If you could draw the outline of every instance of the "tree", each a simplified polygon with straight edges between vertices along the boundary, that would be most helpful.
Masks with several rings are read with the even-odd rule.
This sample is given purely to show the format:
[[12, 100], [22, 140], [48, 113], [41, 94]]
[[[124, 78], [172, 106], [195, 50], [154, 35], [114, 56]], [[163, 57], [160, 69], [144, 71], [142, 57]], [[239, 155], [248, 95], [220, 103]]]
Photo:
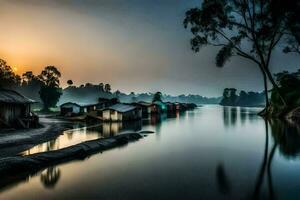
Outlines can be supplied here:
[[68, 80], [67, 83], [70, 87], [71, 86], [73, 85], [73, 81], [72, 80]]
[[157, 101], [162, 102], [162, 93], [160, 92], [156, 92], [153, 97], [152, 103], [153, 102]]
[[[299, 5], [296, 0], [285, 1], [281, 0], [204, 0], [200, 8], [194, 8], [187, 11], [184, 21], [185, 28], [189, 27], [193, 35], [191, 42], [192, 50], [198, 52], [200, 48], [207, 45], [221, 47], [216, 56], [216, 66], [223, 67], [228, 60], [233, 56], [239, 56], [245, 59], [249, 60], [257, 65], [262, 73], [264, 81], [266, 104], [267, 107], [269, 104], [267, 93], [267, 77], [272, 84], [274, 89], [280, 94], [282, 102], [285, 106], [285, 101], [279, 90], [278, 86], [274, 80], [270, 71], [270, 63], [274, 49], [278, 46], [279, 42], [283, 42], [289, 38], [291, 43], [285, 45], [295, 44], [296, 38], [296, 31], [294, 27], [299, 27], [300, 21], [295, 21], [295, 13], [300, 12]], [[291, 22], [296, 23], [291, 27]], [[287, 4], [290, 6], [282, 6]]]
[[21, 81], [21, 80], [20, 76], [16, 75], [10, 66], [8, 65], [7, 64], [5, 60], [0, 59], [0, 87], [7, 88], [12, 88], [20, 85]]
[[20, 92], [25, 95], [37, 101], [40, 101], [39, 93], [40, 89], [43, 84], [43, 83], [39, 78], [39, 76], [34, 75], [32, 71], [28, 71], [22, 74], [22, 83], [21, 87], [18, 88], [19, 92]]
[[99, 83], [99, 88], [102, 93], [104, 90], [104, 84], [103, 83]]
[[42, 84], [41, 88], [39, 92], [41, 100], [43, 101], [44, 107], [43, 109], [48, 112], [50, 107], [55, 107], [59, 99], [62, 94], [61, 88], [59, 88], [60, 83], [59, 79], [61, 76], [61, 74], [55, 66], [47, 66], [41, 73], [39, 76], [40, 80], [41, 80]]
[[105, 84], [104, 89], [105, 92], [110, 93], [111, 91], [111, 85], [109, 84]]
[[35, 77], [32, 71], [28, 71], [22, 74], [22, 85], [28, 85], [34, 78]]
[[44, 83], [45, 86], [54, 87], [59, 87], [60, 83], [59, 79], [61, 76], [61, 74], [55, 66], [47, 66], [41, 73], [39, 76], [40, 80]]
[[115, 93], [115, 96], [118, 100], [120, 97], [121, 93], [118, 89]]

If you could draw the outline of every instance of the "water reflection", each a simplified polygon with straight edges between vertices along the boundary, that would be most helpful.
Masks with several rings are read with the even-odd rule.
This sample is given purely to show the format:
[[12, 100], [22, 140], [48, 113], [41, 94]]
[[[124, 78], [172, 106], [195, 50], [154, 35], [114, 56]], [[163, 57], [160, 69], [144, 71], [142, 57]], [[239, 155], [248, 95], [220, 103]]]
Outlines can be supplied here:
[[[165, 199], [183, 199], [189, 197], [197, 197], [203, 199], [292, 199], [283, 197], [292, 197], [299, 200], [300, 193], [297, 189], [300, 185], [296, 175], [297, 169], [288, 161], [292, 159], [296, 161], [300, 154], [300, 130], [298, 124], [278, 120], [266, 121], [256, 115], [254, 108], [216, 108], [192, 112], [194, 114], [153, 116], [137, 124], [104, 124], [86, 129], [86, 134], [97, 133], [99, 137], [109, 137], [120, 132], [130, 130], [139, 130], [143, 127], [158, 130], [156, 134], [161, 134], [162, 139], [158, 141], [155, 137], [149, 137], [143, 142], [139, 142], [121, 151], [111, 151], [109, 155], [95, 156], [78, 164], [70, 163], [65, 166], [61, 165], [57, 168], [50, 168], [35, 177], [44, 187], [53, 189], [53, 197], [64, 197], [63, 189], [74, 190], [72, 197], [77, 195], [91, 199], [115, 199], [113, 193], [123, 195], [125, 199], [136, 199], [146, 197], [150, 199], [155, 199], [154, 193]], [[17, 196], [18, 192], [24, 191], [24, 187], [9, 190], [11, 195]], [[61, 141], [47, 144], [49, 149], [61, 146]], [[28, 182], [20, 185], [27, 185], [26, 189], [32, 187], [33, 177]], [[76, 138], [76, 132], [66, 136]], [[282, 177], [286, 177], [289, 184], [285, 184]], [[283, 162], [288, 168], [279, 167]], [[207, 123], [207, 119], [214, 120], [213, 123]], [[45, 192], [40, 190], [40, 194], [44, 197]], [[235, 128], [225, 129], [225, 125]], [[80, 185], [83, 181], [88, 186]], [[165, 134], [168, 130], [173, 134]], [[8, 179], [4, 178], [0, 183]], [[72, 180], [72, 186], [68, 185]], [[142, 180], [146, 184], [140, 184]], [[138, 186], [139, 191], [135, 192]]]
[[124, 132], [131, 131], [140, 131], [142, 128], [142, 121], [134, 121], [136, 122], [118, 123], [120, 122], [112, 123], [104, 123], [88, 127], [78, 128], [66, 131], [61, 135], [55, 139], [38, 145], [31, 148], [21, 153], [21, 155], [28, 155], [43, 152], [49, 151], [56, 150], [74, 145], [78, 144], [82, 142], [96, 139], [103, 138], [111, 137]]
[[150, 115], [150, 118], [143, 120], [133, 121], [127, 122], [123, 122], [103, 123], [95, 125], [88, 125], [87, 123], [84, 128], [82, 124], [74, 125], [74, 129], [70, 130], [64, 131], [62, 135], [50, 141], [40, 144], [29, 149], [19, 154], [28, 155], [43, 152], [49, 151], [56, 150], [78, 144], [87, 141], [101, 138], [105, 138], [112, 137], [125, 132], [137, 132], [142, 130], [142, 126], [151, 125], [155, 130], [158, 137], [161, 131], [161, 126], [162, 122], [168, 119], [175, 119], [180, 117], [180, 113], [169, 114], [165, 113], [163, 114]]
[[[299, 125], [295, 122], [280, 120], [270, 120], [269, 122], [265, 119], [265, 128], [266, 138], [264, 154], [262, 162], [254, 192], [253, 199], [258, 199], [263, 182], [264, 176], [267, 176], [267, 180], [269, 195], [269, 199], [276, 199], [276, 191], [274, 190], [272, 172], [272, 165], [276, 151], [278, 145], [281, 153], [286, 159], [296, 158], [299, 156], [300, 148], [300, 137], [299, 133], [300, 133]], [[272, 131], [271, 131], [273, 139], [273, 144], [269, 152], [269, 124]]]
[[249, 109], [242, 107], [240, 109], [240, 119], [242, 124], [246, 124], [245, 123], [247, 119], [248, 111], [247, 110]]
[[216, 175], [218, 186], [217, 184], [220, 193], [226, 195], [230, 194], [231, 190], [231, 184], [227, 175], [224, 167], [222, 163], [221, 163], [217, 166], [216, 171]]
[[56, 167], [50, 167], [46, 169], [44, 173], [43, 171], [40, 176], [40, 179], [45, 188], [52, 189], [53, 189], [58, 182], [60, 178], [61, 174], [60, 169]]
[[279, 144], [279, 149], [282, 154], [283, 155], [287, 158], [292, 159], [299, 158], [300, 152], [300, 128], [299, 124], [295, 122], [289, 121], [272, 120], [270, 122], [272, 130], [272, 135], [275, 141], [275, 142]]
[[238, 120], [240, 121], [241, 125], [245, 125], [247, 121], [248, 122], [253, 122], [253, 121], [258, 119], [257, 113], [259, 108], [252, 108], [236, 107], [232, 107], [226, 106], [222, 108], [223, 112], [223, 123], [225, 127], [234, 127], [238, 124]]

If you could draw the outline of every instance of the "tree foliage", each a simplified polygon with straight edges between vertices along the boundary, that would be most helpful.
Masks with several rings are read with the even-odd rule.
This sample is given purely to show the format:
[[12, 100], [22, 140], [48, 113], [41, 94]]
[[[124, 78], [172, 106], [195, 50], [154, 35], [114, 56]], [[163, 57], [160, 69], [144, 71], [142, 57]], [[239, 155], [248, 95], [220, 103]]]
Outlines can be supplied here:
[[162, 102], [162, 93], [161, 92], [157, 92], [153, 95], [153, 99], [152, 102], [159, 101], [157, 102]]
[[47, 66], [41, 73], [39, 76], [40, 80], [42, 83], [42, 85], [39, 92], [41, 100], [43, 101], [44, 109], [46, 111], [48, 111], [50, 107], [55, 107], [58, 102], [60, 97], [62, 94], [61, 88], [59, 88], [59, 84], [60, 84], [59, 78], [61, 77], [61, 74], [55, 66]]
[[68, 80], [67, 83], [70, 87], [71, 86], [73, 85], [73, 81], [72, 80]]
[[266, 76], [270, 80], [274, 88], [278, 89], [270, 71], [270, 62], [274, 49], [279, 46], [283, 46], [284, 52], [289, 53], [295, 48], [299, 48], [300, 18], [299, 19], [300, 7], [300, 3], [296, 0], [208, 0], [204, 0], [200, 8], [193, 8], [187, 11], [184, 21], [185, 28], [189, 28], [193, 36], [191, 40], [191, 46], [193, 51], [197, 52], [203, 47], [208, 45], [212, 46], [221, 47], [216, 56], [216, 65], [220, 67], [224, 66], [227, 61], [233, 56], [240, 56], [255, 63], [260, 69], [264, 77], [265, 85], [265, 89], [267, 92]]
[[13, 88], [19, 85], [20, 85], [21, 81], [21, 77], [19, 75], [15, 74], [11, 67], [8, 65], [7, 64], [5, 60], [1, 59], [0, 60], [0, 87], [5, 88]]

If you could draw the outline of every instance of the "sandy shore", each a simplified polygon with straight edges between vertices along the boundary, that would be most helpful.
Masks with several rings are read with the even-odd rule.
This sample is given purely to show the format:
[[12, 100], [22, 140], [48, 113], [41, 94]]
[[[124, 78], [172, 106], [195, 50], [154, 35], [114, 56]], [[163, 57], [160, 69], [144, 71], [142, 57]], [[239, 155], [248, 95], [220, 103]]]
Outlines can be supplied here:
[[36, 145], [56, 138], [66, 130], [73, 128], [74, 123], [66, 121], [60, 120], [46, 116], [40, 116], [40, 122], [42, 126], [41, 128], [21, 130], [10, 131], [4, 132], [0, 132], [0, 157], [12, 156], [17, 154]]

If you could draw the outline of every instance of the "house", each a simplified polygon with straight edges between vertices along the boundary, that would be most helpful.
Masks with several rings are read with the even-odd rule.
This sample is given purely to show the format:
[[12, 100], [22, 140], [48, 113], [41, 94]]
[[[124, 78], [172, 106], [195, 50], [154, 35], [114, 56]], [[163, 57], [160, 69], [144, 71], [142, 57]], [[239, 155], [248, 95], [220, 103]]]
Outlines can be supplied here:
[[166, 104], [167, 112], [176, 112], [176, 105], [175, 104], [171, 102], [167, 102]]
[[142, 118], [142, 109], [139, 107], [131, 105], [119, 103], [109, 107], [102, 110], [102, 117], [103, 121], [122, 121], [137, 120]]
[[182, 104], [178, 102], [173, 103], [175, 104], [175, 107], [177, 111], [182, 111], [183, 109]]
[[144, 116], [150, 114], [153, 106], [154, 106], [153, 104], [146, 102], [141, 101], [139, 102], [131, 103], [131, 105], [139, 107], [142, 109], [142, 115]]
[[151, 113], [162, 113], [167, 111], [167, 109], [166, 104], [160, 101], [156, 101], [152, 103], [153, 106], [151, 108]]
[[36, 127], [38, 124], [38, 117], [31, 112], [31, 105], [36, 102], [22, 95], [15, 91], [11, 90], [4, 89], [0, 89], [0, 128], [10, 127], [19, 128], [19, 127], [24, 128]]
[[68, 103], [65, 103], [61, 105], [60, 106], [60, 113], [62, 116], [76, 114], [74, 115], [78, 115], [84, 113], [85, 110], [83, 106], [76, 103], [70, 102], [66, 102]]

